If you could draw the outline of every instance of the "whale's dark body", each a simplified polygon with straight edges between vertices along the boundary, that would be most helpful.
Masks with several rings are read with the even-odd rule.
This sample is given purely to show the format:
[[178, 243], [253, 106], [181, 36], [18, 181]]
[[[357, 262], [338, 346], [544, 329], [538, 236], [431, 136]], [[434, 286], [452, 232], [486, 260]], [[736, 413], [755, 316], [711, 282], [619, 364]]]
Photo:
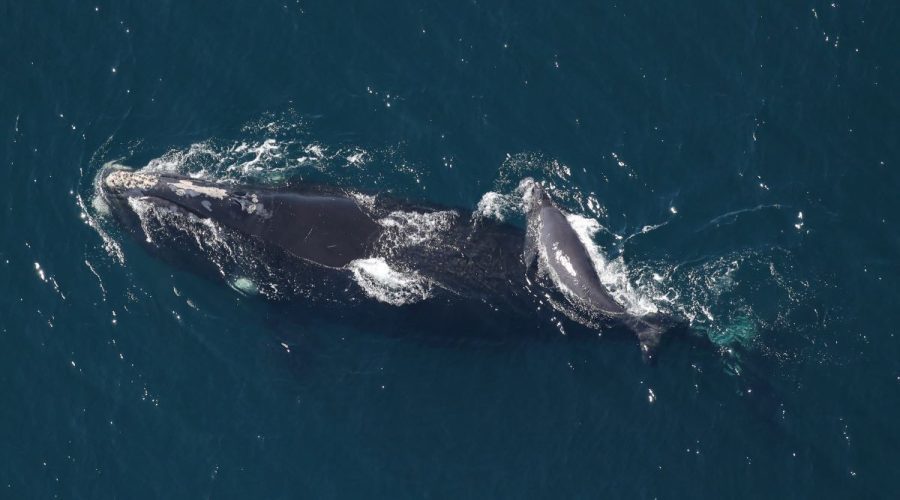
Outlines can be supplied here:
[[[549, 255], [548, 248], [563, 249], [581, 277], [576, 294], [571, 293], [574, 282], [559, 282], [559, 287], [567, 289], [567, 300], [579, 302], [598, 317], [623, 326], [637, 333], [646, 357], [656, 347], [663, 329], [654, 322], [630, 316], [601, 284], [583, 246], [564, 217], [541, 190], [529, 212], [529, 231], [491, 220], [473, 220], [468, 213], [406, 203], [384, 197], [365, 199], [339, 189], [320, 187], [287, 190], [214, 183], [179, 176], [109, 168], [100, 174], [100, 188], [116, 214], [133, 228], [142, 227], [131, 201], [138, 200], [176, 217], [214, 221], [251, 245], [258, 245], [265, 256], [304, 269], [294, 272], [307, 276], [313, 286], [330, 287], [354, 301], [365, 297], [351, 284], [350, 271], [358, 263], [376, 257], [396, 268], [427, 278], [434, 286], [425, 302], [408, 307], [420, 308], [451, 303], [457, 309], [445, 314], [447, 319], [487, 320], [510, 312], [520, 317], [543, 307], [550, 283], [533, 279], [527, 271], [536, 254]], [[416, 238], [422, 222], [405, 220], [409, 216], [432, 218], [441, 230], [428, 233], [426, 244]], [[428, 312], [437, 322], [448, 308]], [[184, 245], [176, 243], [176, 252]]]
[[333, 194], [278, 191], [219, 185], [177, 176], [156, 176], [114, 169], [103, 177], [104, 191], [116, 197], [138, 197], [168, 205], [173, 209], [183, 209], [199, 218], [211, 218], [224, 226], [275, 245], [296, 256], [329, 267], [341, 267], [356, 259], [365, 257], [380, 228], [351, 198]]

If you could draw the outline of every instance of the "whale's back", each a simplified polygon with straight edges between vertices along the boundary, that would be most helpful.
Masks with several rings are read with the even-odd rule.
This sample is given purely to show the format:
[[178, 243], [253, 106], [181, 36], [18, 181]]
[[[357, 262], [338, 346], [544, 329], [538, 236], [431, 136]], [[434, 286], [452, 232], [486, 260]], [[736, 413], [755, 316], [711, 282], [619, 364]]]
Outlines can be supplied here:
[[593, 261], [583, 243], [562, 212], [553, 205], [542, 207], [540, 214], [540, 244], [544, 259], [559, 287], [568, 295], [592, 311], [613, 317], [624, 314], [625, 310], [608, 292], [601, 282]]

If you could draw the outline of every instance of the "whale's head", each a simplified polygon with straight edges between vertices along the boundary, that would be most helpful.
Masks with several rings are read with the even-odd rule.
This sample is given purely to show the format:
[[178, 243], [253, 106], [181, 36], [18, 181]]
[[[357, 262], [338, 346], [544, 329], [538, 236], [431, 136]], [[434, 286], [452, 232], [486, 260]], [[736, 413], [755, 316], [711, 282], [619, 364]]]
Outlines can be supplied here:
[[531, 215], [537, 212], [542, 208], [546, 206], [553, 206], [552, 200], [540, 183], [529, 177], [522, 180], [519, 185], [517, 191], [521, 194], [522, 198], [523, 208], [526, 215]]
[[116, 164], [108, 164], [99, 172], [94, 182], [95, 192], [112, 214], [122, 221], [137, 224], [137, 215], [134, 211], [134, 200], [143, 199], [154, 189], [158, 182], [158, 176], [139, 172], [127, 167]]
[[[101, 171], [96, 182], [98, 190], [115, 216], [127, 223], [136, 223], [146, 233], [146, 222], [150, 219], [181, 227], [185, 221], [191, 223], [200, 219], [210, 219], [214, 222], [250, 234], [255, 234], [273, 215], [272, 196], [250, 187], [188, 177], [176, 174], [130, 169], [118, 166], [108, 166]], [[293, 215], [300, 216], [302, 211], [298, 211]]]
[[103, 169], [99, 176], [99, 187], [105, 199], [109, 202], [119, 202], [125, 200], [129, 197], [137, 197], [144, 196], [149, 192], [156, 187], [159, 181], [159, 176], [152, 174], [138, 172], [128, 168], [120, 166], [108, 166]]
[[118, 166], [105, 167], [99, 176], [99, 188], [104, 198], [113, 208], [132, 205], [131, 201], [135, 200], [167, 207], [171, 210], [189, 212], [201, 217], [212, 215], [215, 207], [227, 206], [232, 202], [237, 207], [250, 214], [259, 209], [258, 214], [263, 215], [265, 212], [262, 205], [258, 204], [255, 195], [241, 191], [232, 192], [231, 186], [189, 178], [177, 175], [134, 170]]
[[96, 188], [114, 215], [129, 226], [134, 227], [142, 226], [141, 221], [146, 219], [147, 215], [197, 216], [203, 218], [210, 216], [215, 206], [219, 206], [229, 194], [223, 187], [184, 177], [132, 169], [117, 165], [105, 166], [100, 173], [96, 182]]
[[[105, 203], [110, 214], [118, 220], [120, 227], [156, 252], [164, 254], [168, 252], [177, 260], [181, 254], [203, 253], [199, 248], [187, 248], [192, 240], [201, 241], [209, 228], [226, 226], [249, 231], [248, 226], [260, 217], [269, 215], [267, 209], [254, 193], [248, 193], [227, 184], [201, 180], [170, 173], [150, 171], [146, 169], [133, 169], [117, 165], [106, 165], [95, 178], [95, 192]], [[203, 260], [202, 265], [209, 264]]]

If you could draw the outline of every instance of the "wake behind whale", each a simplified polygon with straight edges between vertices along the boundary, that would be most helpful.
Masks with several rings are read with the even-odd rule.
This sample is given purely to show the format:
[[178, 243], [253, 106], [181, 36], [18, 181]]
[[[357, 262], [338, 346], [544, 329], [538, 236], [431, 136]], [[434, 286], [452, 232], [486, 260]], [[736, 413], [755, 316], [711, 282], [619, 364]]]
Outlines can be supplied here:
[[[652, 358], [663, 334], [674, 322], [662, 316], [636, 316], [614, 299], [601, 281], [588, 252], [563, 213], [536, 182], [526, 178], [521, 184], [527, 219], [527, 230], [494, 220], [473, 218], [469, 212], [373, 195], [365, 195], [331, 187], [313, 185], [278, 189], [237, 185], [121, 168], [105, 168], [99, 175], [100, 192], [119, 220], [153, 251], [172, 257], [193, 255], [200, 264], [193, 269], [223, 276], [242, 290], [251, 281], [266, 283], [265, 295], [276, 296], [302, 276], [306, 283], [300, 295], [310, 299], [315, 290], [335, 301], [374, 300], [400, 307], [425, 301], [459, 309], [473, 323], [483, 316], [472, 305], [503, 314], [528, 315], [547, 302], [571, 319], [590, 328], [624, 327], [637, 335], [645, 359]], [[226, 258], [204, 259], [205, 251], [215, 245]]]

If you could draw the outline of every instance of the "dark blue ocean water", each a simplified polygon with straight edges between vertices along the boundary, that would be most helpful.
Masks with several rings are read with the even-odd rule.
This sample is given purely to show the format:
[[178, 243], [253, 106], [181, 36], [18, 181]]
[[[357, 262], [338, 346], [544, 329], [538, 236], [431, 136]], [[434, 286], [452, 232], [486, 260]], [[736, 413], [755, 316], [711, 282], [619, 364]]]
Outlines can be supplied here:
[[[900, 400], [900, 234], [898, 222], [900, 183], [900, 6], [894, 2], [492, 2], [97, 2], [0, 0], [0, 464], [0, 496], [7, 498], [303, 498], [894, 497], [897, 490]], [[608, 339], [541, 341], [524, 340], [486, 347], [434, 345], [399, 334], [376, 316], [364, 325], [314, 313], [291, 315], [291, 304], [250, 296], [154, 257], [117, 229], [95, 197], [94, 177], [107, 162], [258, 182], [313, 180], [390, 192], [405, 197], [473, 210], [487, 192], [507, 197], [525, 174], [544, 180], [564, 208], [601, 226], [595, 239], [631, 298], [690, 319], [693, 338], [666, 344], [655, 367], [642, 364], [635, 342]], [[468, 334], [489, 327], [472, 317]]]

